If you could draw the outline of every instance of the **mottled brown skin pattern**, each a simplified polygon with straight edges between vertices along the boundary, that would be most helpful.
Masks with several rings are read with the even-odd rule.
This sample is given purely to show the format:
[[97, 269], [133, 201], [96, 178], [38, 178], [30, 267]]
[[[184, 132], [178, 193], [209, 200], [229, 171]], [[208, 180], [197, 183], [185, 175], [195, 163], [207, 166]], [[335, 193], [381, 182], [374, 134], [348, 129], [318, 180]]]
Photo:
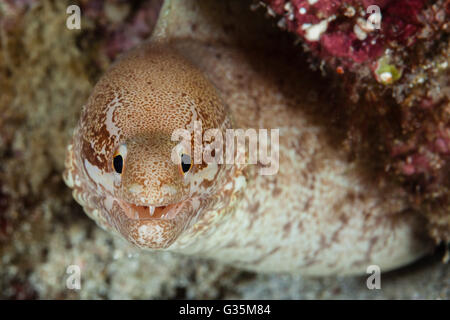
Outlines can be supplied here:
[[[99, 81], [82, 112], [81, 118], [68, 152], [67, 167], [64, 178], [68, 185], [74, 188], [74, 197], [84, 207], [88, 214], [106, 229], [121, 234], [130, 241], [141, 247], [166, 248], [174, 241], [181, 231], [198, 218], [194, 213], [198, 211], [205, 199], [204, 195], [214, 194], [220, 185], [222, 175], [231, 176], [235, 168], [231, 167], [195, 165], [186, 177], [180, 173], [179, 166], [171, 161], [171, 151], [178, 143], [170, 140], [174, 129], [187, 128], [194, 120], [201, 121], [204, 130], [211, 128], [227, 128], [232, 125], [215, 89], [200, 72], [173, 52], [159, 45], [155, 46], [150, 45], [134, 51], [118, 63]], [[123, 208], [125, 204], [162, 206], [181, 202], [183, 214], [178, 214], [172, 219], [137, 219], [132, 215], [127, 215]], [[122, 175], [113, 170], [112, 161], [118, 147], [125, 144], [128, 148]]]
[[[265, 272], [288, 272], [315, 275], [364, 273], [369, 265], [375, 264], [385, 271], [410, 263], [425, 253], [430, 248], [419, 232], [421, 221], [409, 210], [404, 194], [388, 186], [381, 186], [370, 179], [361, 165], [348, 159], [348, 155], [338, 148], [339, 133], [330, 128], [327, 115], [322, 112], [330, 102], [318, 89], [321, 85], [315, 77], [300, 72], [284, 63], [289, 57], [276, 52], [267, 55], [248, 47], [196, 39], [171, 37], [159, 38], [131, 52], [114, 65], [98, 83], [84, 109], [67, 156], [65, 181], [74, 191], [74, 197], [100, 226], [145, 249], [161, 249], [215, 259], [247, 269]], [[279, 173], [267, 176], [258, 175], [260, 165], [195, 165], [188, 174], [182, 175], [169, 157], [175, 143], [169, 139], [176, 128], [189, 128], [194, 119], [202, 121], [203, 129], [212, 128], [260, 128], [280, 130], [280, 152]], [[179, 211], [170, 218], [137, 218], [130, 214], [129, 203], [137, 206], [178, 204]], [[116, 148], [126, 144], [127, 151], [123, 173], [119, 175], [113, 172], [111, 164]]]

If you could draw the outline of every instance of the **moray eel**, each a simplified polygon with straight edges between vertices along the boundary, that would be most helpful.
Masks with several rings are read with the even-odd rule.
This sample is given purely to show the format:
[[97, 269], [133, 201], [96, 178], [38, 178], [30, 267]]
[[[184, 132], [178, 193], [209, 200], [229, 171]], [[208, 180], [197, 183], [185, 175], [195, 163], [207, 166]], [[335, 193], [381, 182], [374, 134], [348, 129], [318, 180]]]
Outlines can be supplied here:
[[[240, 1], [183, 1], [165, 1], [154, 36], [148, 42], [121, 57], [100, 79], [84, 107], [67, 153], [64, 179], [76, 200], [99, 226], [143, 249], [164, 250], [219, 260], [238, 267], [261, 272], [288, 272], [306, 275], [351, 274], [364, 273], [369, 265], [377, 265], [385, 271], [410, 263], [430, 250], [429, 242], [421, 236], [422, 222], [408, 206], [405, 195], [394, 187], [380, 184], [367, 173], [368, 169], [352, 160], [340, 145], [339, 130], [330, 125], [330, 116], [323, 112], [330, 103], [322, 79], [310, 72], [301, 58], [285, 55], [284, 45], [275, 46], [278, 31], [267, 31], [247, 9], [248, 4]], [[275, 174], [261, 174], [264, 163], [250, 164], [192, 163], [192, 154], [186, 149], [181, 150], [172, 135], [177, 128], [193, 132], [194, 121], [201, 122], [201, 134], [212, 128], [226, 135], [227, 129], [279, 129], [279, 141], [269, 139], [268, 146], [279, 149], [278, 170]]]

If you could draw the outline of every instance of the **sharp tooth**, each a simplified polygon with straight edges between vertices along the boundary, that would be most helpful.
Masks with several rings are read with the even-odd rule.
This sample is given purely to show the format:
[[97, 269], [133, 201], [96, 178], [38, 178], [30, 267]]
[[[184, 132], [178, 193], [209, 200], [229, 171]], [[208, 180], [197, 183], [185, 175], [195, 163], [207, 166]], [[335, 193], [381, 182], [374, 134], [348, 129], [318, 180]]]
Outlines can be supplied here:
[[149, 206], [149, 212], [152, 217], [155, 211], [155, 207], [153, 206]]

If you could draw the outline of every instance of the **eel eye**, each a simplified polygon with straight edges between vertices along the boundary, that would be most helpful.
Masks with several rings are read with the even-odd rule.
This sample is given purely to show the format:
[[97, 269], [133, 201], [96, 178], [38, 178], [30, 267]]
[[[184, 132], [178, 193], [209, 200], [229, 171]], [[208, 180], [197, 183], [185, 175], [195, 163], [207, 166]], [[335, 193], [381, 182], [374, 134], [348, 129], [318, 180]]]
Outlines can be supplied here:
[[181, 153], [181, 159], [180, 168], [182, 173], [185, 174], [190, 171], [190, 170], [192, 167], [191, 157], [188, 155], [183, 153], [182, 155]]
[[116, 173], [121, 174], [122, 174], [124, 167], [124, 160], [126, 159], [127, 153], [127, 148], [126, 144], [122, 144], [118, 146], [118, 147], [115, 151], [113, 156], [112, 163], [112, 168]]
[[122, 173], [123, 167], [123, 157], [119, 154], [118, 154], [114, 156], [113, 161], [113, 167], [116, 172], [120, 174]]

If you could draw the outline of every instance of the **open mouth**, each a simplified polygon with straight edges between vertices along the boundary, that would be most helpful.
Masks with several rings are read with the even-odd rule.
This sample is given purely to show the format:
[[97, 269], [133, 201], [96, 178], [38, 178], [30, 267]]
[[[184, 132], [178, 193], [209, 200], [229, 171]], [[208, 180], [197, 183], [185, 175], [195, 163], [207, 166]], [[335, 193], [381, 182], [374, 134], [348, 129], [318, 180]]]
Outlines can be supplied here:
[[183, 202], [178, 203], [174, 204], [170, 204], [165, 206], [151, 206], [137, 205], [129, 203], [123, 201], [119, 201], [121, 206], [128, 218], [133, 219], [173, 219], [180, 211]]

